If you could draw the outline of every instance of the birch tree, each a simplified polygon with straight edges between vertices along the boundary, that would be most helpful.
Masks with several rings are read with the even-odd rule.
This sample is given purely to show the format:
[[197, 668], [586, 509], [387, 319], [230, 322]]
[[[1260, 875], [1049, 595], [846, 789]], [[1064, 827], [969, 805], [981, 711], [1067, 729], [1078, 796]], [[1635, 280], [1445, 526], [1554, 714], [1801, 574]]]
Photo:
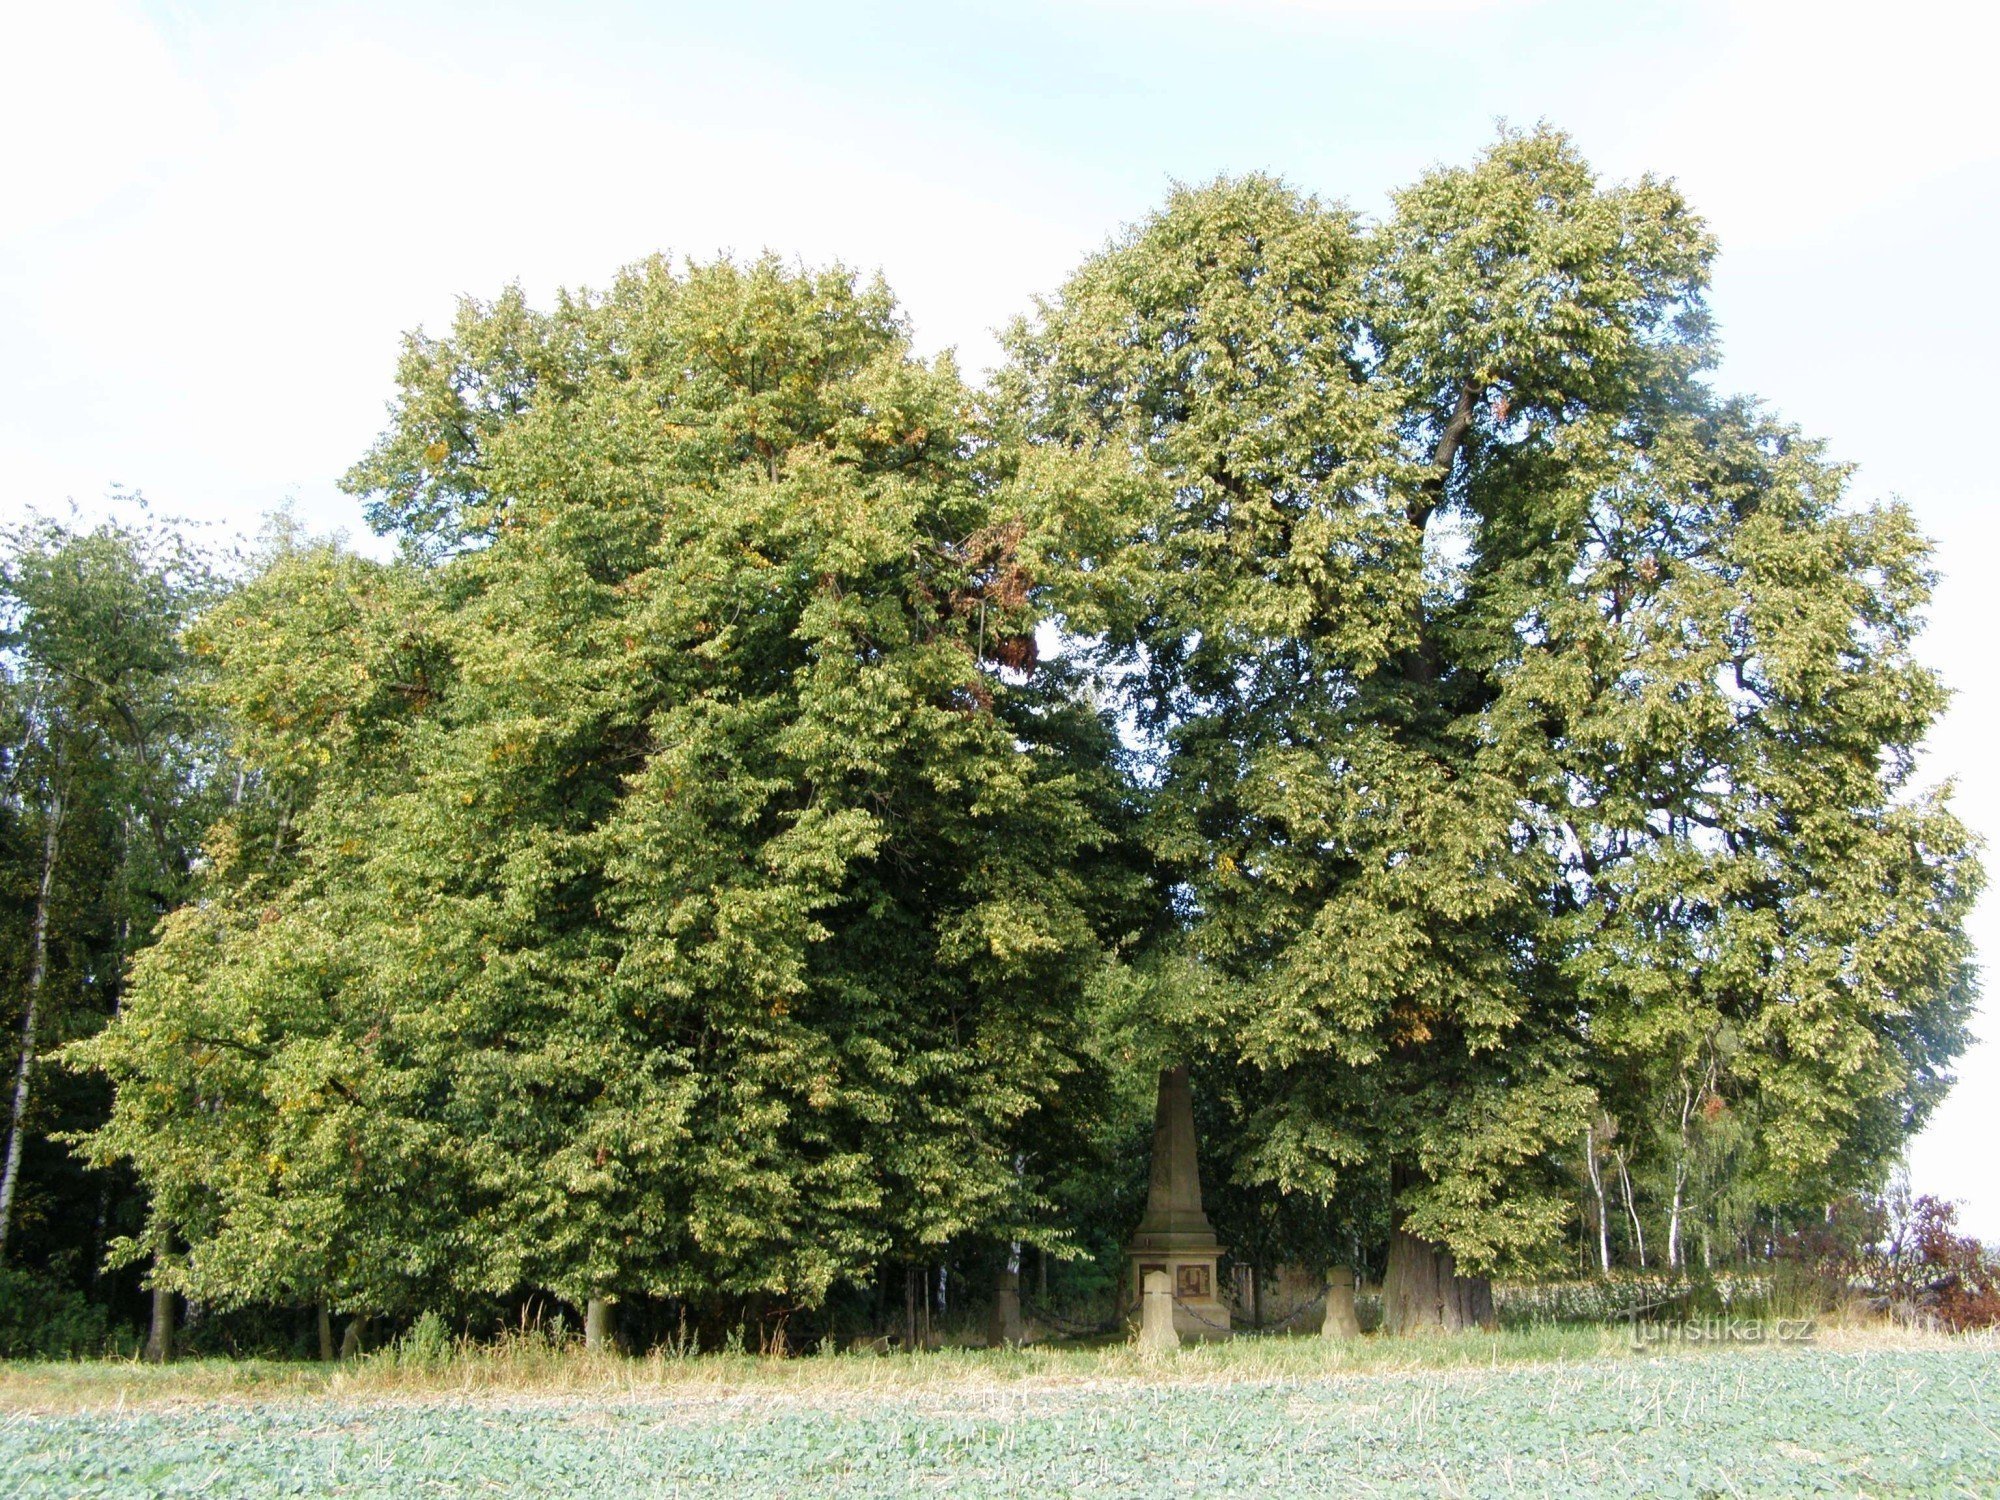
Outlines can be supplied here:
[[[99, 1025], [119, 1007], [126, 961], [150, 939], [156, 921], [184, 895], [197, 834], [211, 809], [221, 747], [199, 706], [198, 673], [177, 633], [216, 587], [208, 563], [180, 532], [149, 520], [87, 529], [35, 519], [9, 533], [0, 593], [11, 732], [7, 758], [7, 797], [17, 839], [32, 853], [23, 963], [15, 971], [18, 1012], [4, 1158], [0, 1158], [0, 1254], [16, 1250], [30, 1147], [56, 1128], [96, 1122], [43, 1104], [40, 1064], [49, 1049]], [[114, 1218], [112, 1179], [87, 1176], [67, 1189], [85, 1198], [41, 1205], [29, 1229], [40, 1255], [50, 1254], [55, 1238], [97, 1259]], [[49, 1174], [67, 1153], [53, 1142], [41, 1147]]]

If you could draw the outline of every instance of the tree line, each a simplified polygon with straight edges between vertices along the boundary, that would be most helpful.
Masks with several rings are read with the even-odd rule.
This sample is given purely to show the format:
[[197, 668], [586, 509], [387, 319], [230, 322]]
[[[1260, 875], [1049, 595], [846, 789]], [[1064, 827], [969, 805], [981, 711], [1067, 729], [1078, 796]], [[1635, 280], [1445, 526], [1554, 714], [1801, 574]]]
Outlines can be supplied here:
[[1711, 384], [1710, 235], [1669, 181], [1601, 182], [1559, 132], [1505, 133], [1473, 164], [1427, 172], [1376, 221], [1260, 174], [1177, 189], [1011, 328], [990, 382], [917, 355], [889, 290], [843, 268], [652, 259], [538, 310], [515, 288], [404, 344], [389, 427], [346, 478], [395, 562], [279, 528], [245, 565], [208, 564], [161, 528], [30, 526], [12, 536], [6, 575], [8, 980], [20, 1041], [0, 1203], [0, 1250], [52, 1276], [214, 1309], [317, 1308], [321, 1325], [440, 1309], [493, 1319], [539, 1295], [610, 1320], [882, 1317], [1023, 1261], [1084, 1292], [1138, 1212], [1152, 1077], [1168, 1062], [1193, 1066], [1213, 1217], [1240, 1261], [1370, 1267], [1394, 1330], [1454, 1323], [1493, 1274], [1732, 1261], [1882, 1179], [1949, 1084], [1976, 992], [1964, 920], [1981, 881], [1972, 838], [1913, 761], [1947, 694], [1911, 651], [1933, 579], [1929, 548], [1901, 504], [1857, 504], [1823, 445]]

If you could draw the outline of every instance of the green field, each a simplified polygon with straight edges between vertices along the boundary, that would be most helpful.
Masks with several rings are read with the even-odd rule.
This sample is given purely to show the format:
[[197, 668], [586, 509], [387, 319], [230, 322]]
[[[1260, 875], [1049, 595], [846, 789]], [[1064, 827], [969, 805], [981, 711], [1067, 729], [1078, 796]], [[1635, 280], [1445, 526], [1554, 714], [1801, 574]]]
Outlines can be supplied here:
[[0, 1376], [0, 1492], [12, 1495], [446, 1495], [731, 1496], [1341, 1494], [1994, 1494], [2000, 1487], [2000, 1348], [1990, 1341], [1630, 1355], [1610, 1345], [1576, 1358], [1489, 1339], [1443, 1346], [1410, 1360], [1300, 1342], [1260, 1351], [1192, 1351], [1155, 1365], [1116, 1350], [1093, 1354], [572, 1365], [496, 1385], [475, 1366], [329, 1377], [268, 1367], [9, 1366]]

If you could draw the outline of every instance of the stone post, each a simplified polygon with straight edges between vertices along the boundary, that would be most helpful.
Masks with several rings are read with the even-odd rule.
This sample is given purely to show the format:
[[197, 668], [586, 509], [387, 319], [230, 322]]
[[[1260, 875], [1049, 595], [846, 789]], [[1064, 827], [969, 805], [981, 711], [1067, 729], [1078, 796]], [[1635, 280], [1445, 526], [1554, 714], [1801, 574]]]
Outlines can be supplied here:
[[1355, 1277], [1351, 1267], [1337, 1266], [1328, 1271], [1322, 1337], [1330, 1339], [1349, 1339], [1358, 1337], [1360, 1333], [1355, 1306]]
[[1177, 1349], [1181, 1340], [1174, 1326], [1174, 1307], [1170, 1279], [1165, 1272], [1151, 1271], [1143, 1277], [1142, 1318], [1138, 1343], [1141, 1351], [1162, 1352]]

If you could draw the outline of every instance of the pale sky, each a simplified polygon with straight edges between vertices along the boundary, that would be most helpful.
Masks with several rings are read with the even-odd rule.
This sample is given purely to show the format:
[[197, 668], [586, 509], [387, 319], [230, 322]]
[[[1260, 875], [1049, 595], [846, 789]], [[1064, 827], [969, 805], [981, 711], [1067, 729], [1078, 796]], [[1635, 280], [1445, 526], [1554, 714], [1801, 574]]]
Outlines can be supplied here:
[[[1430, 163], [1469, 161], [1503, 119], [1564, 126], [1606, 175], [1671, 174], [1710, 220], [1724, 247], [1713, 296], [1727, 350], [1719, 384], [1757, 394], [1858, 465], [1858, 496], [1902, 495], [1938, 544], [1943, 576], [1925, 649], [1959, 696], [1932, 743], [1929, 774], [1957, 780], [1960, 813], [1988, 837], [2000, 829], [1999, 589], [1989, 353], [2000, 344], [1991, 247], [2000, 223], [2000, 91], [1991, 74], [2000, 18], [1974, 4], [1611, 3], [1599, 0], [1078, 0], [1067, 3], [850, 3], [282, 4], [0, 0], [0, 520], [141, 488], [159, 508], [243, 532], [287, 498], [311, 525], [366, 531], [334, 481], [381, 427], [401, 331], [445, 322], [458, 294], [603, 283], [618, 266], [654, 251], [779, 253], [885, 271], [928, 350], [954, 345], [975, 373], [994, 361], [993, 331], [1177, 181], [1261, 168], [1370, 212]], [[1962, 1222], [2000, 1241], [2000, 1000], [1987, 1000], [1957, 1090], [1912, 1152], [1915, 1187], [1962, 1201]], [[2000, 895], [1975, 920], [1982, 954], [2000, 955]]]

